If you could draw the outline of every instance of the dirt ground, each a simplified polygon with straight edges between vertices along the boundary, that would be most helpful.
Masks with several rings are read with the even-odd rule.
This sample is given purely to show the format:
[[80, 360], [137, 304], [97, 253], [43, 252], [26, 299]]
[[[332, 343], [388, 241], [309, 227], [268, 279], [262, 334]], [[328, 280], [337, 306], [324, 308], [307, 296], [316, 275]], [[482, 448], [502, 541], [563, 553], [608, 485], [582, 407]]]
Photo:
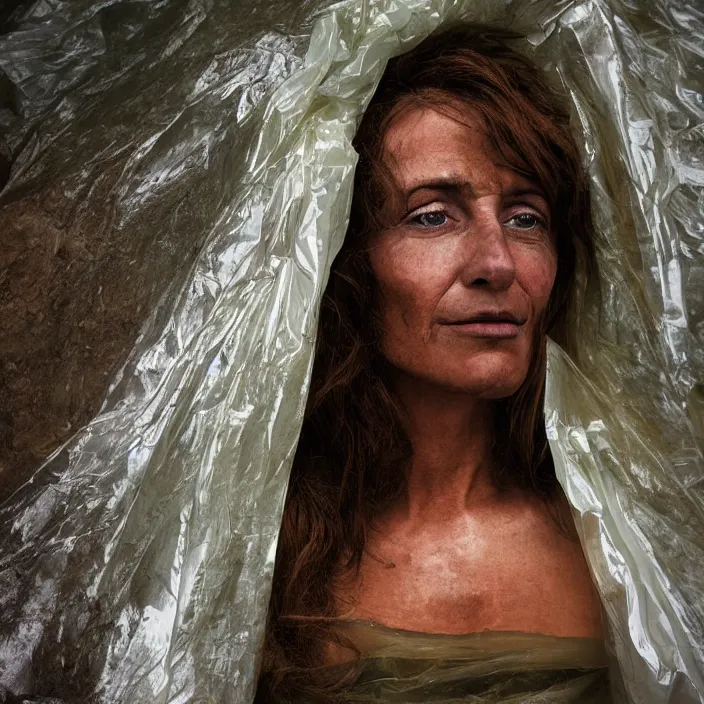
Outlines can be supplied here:
[[[208, 214], [199, 208], [207, 184], [189, 183], [175, 189], [154, 208], [143, 210], [127, 228], [113, 227], [106, 223], [121, 164], [117, 163], [101, 174], [100, 182], [89, 184], [92, 194], [88, 208], [82, 206], [80, 197], [74, 202], [56, 189], [15, 189], [0, 207], [0, 501], [14, 491], [52, 451], [69, 438], [95, 415], [116, 372], [134, 345], [142, 324], [181, 267], [190, 265], [208, 228], [200, 220]], [[155, 223], [162, 222], [176, 208], [194, 227], [179, 239], [166, 240]]]
[[[136, 145], [161, 129], [160, 107], [163, 101], [172, 100], [172, 115], [185, 100], [184, 95], [207, 68], [217, 51], [228, 51], [275, 24], [275, 18], [247, 5], [248, 19], [221, 33], [214, 31], [234, 15], [243, 16], [242, 10], [223, 2], [210, 30], [224, 46], [194, 42], [198, 51], [184, 50], [180, 65], [193, 74], [179, 82], [150, 83], [149, 71], [137, 72], [131, 92], [106, 97], [95, 115], [78, 110], [70, 130], [57, 129], [50, 136], [51, 149], [28, 161], [32, 168], [5, 188], [14, 155], [3, 138], [2, 125], [19, 113], [13, 86], [0, 69], [0, 502], [24, 482], [46, 457], [95, 415], [115, 374], [133, 346], [141, 326], [165, 290], [194, 259], [214, 219], [213, 187], [206, 173], [227, 173], [231, 183], [237, 178], [237, 169], [228, 154], [243, 155], [249, 138], [247, 130], [232, 129], [227, 147], [209, 156], [185, 178], [161, 189], [156, 203], [115, 213], [113, 208], [129, 150], [119, 150], [108, 159], [102, 149], [113, 142]], [[168, 56], [171, 37], [188, 16], [190, 3], [173, 3], [175, 10], [165, 18], [164, 29], [154, 34], [152, 49]], [[0, 36], [14, 28], [18, 14], [29, 0], [12, 0], [0, 9]], [[120, 49], [131, 23], [104, 19], [107, 45]], [[86, 134], [95, 140], [95, 148], [81, 147], [90, 157], [91, 178], [80, 176], [85, 165], [73, 156], [74, 148]], [[192, 123], [203, 125], [211, 114], [206, 101]], [[129, 20], [129, 12], [147, 14], [146, 5], [123, 2]], [[176, 140], [190, 138], [191, 124], [186, 119]], [[223, 105], [222, 110], [237, 109], [237, 92]], [[32, 152], [31, 135], [17, 148]], [[302, 16], [308, 16], [307, 4], [296, 1]], [[117, 226], [110, 218], [128, 221]]]
[[[53, 244], [62, 240], [62, 226], [52, 215], [51, 194], [17, 199], [0, 210], [0, 501], [6, 497], [31, 474], [41, 461], [94, 414], [101, 402], [111, 375], [133, 343], [139, 323], [138, 303], [129, 295], [116, 297], [111, 294], [123, 273], [120, 259], [113, 260], [104, 272], [86, 268], [81, 252], [100, 243], [85, 241], [66, 242], [55, 249]], [[12, 29], [12, 13], [27, 2], [10, 0], [0, 11], [0, 34]], [[12, 157], [7, 146], [0, 139], [0, 191], [7, 181]], [[13, 98], [7, 78], [0, 74], [0, 108], [13, 110]], [[93, 278], [104, 275], [102, 304], [96, 305]]]
[[[28, 198], [0, 211], [0, 277], [0, 499], [5, 497], [27, 478], [38, 464], [92, 416], [99, 408], [113, 372], [122, 361], [133, 344], [141, 319], [142, 302], [138, 300], [135, 288], [123, 286], [130, 252], [114, 243], [67, 238], [39, 198]], [[106, 264], [96, 267], [84, 256], [88, 250], [93, 261], [103, 259]], [[52, 246], [54, 242], [63, 242], [57, 249]]]

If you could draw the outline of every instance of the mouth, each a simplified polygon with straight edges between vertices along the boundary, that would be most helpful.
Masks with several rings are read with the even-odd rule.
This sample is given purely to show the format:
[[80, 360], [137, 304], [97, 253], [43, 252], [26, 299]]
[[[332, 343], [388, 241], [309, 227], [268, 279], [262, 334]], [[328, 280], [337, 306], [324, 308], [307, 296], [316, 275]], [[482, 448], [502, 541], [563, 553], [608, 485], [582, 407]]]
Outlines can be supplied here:
[[508, 339], [518, 337], [520, 330], [527, 320], [527, 317], [521, 317], [509, 311], [482, 311], [469, 317], [448, 321], [443, 324], [457, 333], [473, 337], [497, 339]]

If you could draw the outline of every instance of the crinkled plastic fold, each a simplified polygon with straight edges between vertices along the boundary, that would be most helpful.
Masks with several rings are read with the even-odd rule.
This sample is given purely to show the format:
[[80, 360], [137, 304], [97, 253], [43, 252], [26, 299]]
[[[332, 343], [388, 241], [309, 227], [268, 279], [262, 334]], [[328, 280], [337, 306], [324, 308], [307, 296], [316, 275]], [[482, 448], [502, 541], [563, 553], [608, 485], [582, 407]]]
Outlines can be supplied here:
[[[133, 261], [136, 270], [158, 277], [162, 293], [97, 417], [49, 459], [0, 511], [0, 683], [7, 692], [94, 702], [249, 702], [253, 695], [287, 479], [300, 428], [310, 371], [320, 296], [346, 228], [356, 156], [350, 140], [389, 58], [410, 48], [438, 27], [459, 19], [495, 23], [527, 34], [519, 46], [566, 90], [572, 105], [575, 129], [592, 180], [602, 282], [601, 300], [586, 300], [575, 324], [585, 353], [579, 367], [551, 342], [545, 416], [558, 476], [572, 504], [583, 546], [608, 614], [610, 646], [629, 702], [698, 702], [704, 700], [704, 553], [702, 339], [704, 320], [702, 189], [704, 185], [704, 21], [696, 0], [505, 0], [355, 0], [332, 5], [260, 0], [257, 14], [217, 0], [141, 2], [36, 2], [0, 42], [0, 65], [19, 92], [23, 119], [10, 125], [6, 141], [18, 155], [2, 201], [6, 207], [20, 192], [59, 189], [73, 218], [104, 212], [92, 223], [109, 239], [122, 232], [135, 241], [193, 242], [199, 250], [194, 260], [159, 268], [147, 257]], [[190, 210], [177, 207], [197, 187], [198, 201]]]

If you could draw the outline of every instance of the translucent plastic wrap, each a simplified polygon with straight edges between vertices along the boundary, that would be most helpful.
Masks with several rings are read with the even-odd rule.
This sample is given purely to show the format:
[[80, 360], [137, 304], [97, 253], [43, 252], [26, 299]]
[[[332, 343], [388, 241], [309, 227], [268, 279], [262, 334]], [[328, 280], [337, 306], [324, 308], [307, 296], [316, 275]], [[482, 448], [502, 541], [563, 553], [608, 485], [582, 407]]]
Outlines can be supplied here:
[[497, 632], [493, 631], [456, 635], [422, 633], [396, 630], [365, 621], [347, 621], [337, 627], [337, 631], [354, 642], [362, 655], [359, 662], [328, 667], [339, 677], [351, 674], [352, 683], [340, 697], [341, 704], [360, 702], [367, 704], [398, 702], [424, 704], [454, 704], [458, 702], [488, 702], [506, 704], [537, 702], [541, 704], [605, 704], [612, 701], [604, 644], [598, 639], [556, 637], [542, 634]]
[[[602, 280], [601, 301], [586, 301], [578, 326], [585, 354], [580, 370], [551, 343], [546, 404], [548, 432], [559, 478], [572, 504], [583, 545], [609, 617], [609, 642], [629, 702], [698, 702], [704, 700], [704, 465], [702, 461], [704, 290], [702, 199], [704, 183], [704, 18], [695, 1], [360, 0], [318, 5], [261, 0], [253, 11], [215, 0], [140, 2], [38, 1], [0, 43], [0, 65], [19, 92], [23, 119], [9, 125], [7, 142], [18, 156], [0, 204], [9, 209], [22, 193], [63, 197], [66, 221], [100, 229], [107, 241], [143, 241], [145, 254], [130, 263], [153, 311], [98, 416], [62, 448], [0, 509], [0, 685], [9, 693], [56, 697], [68, 702], [251, 702], [287, 479], [302, 420], [320, 299], [329, 267], [345, 233], [356, 156], [349, 143], [388, 58], [408, 49], [442, 24], [461, 19], [495, 23], [527, 34], [522, 47], [572, 99], [574, 126], [592, 178]], [[158, 240], [180, 255], [157, 266], [148, 246]], [[199, 249], [192, 266], [184, 253]]]

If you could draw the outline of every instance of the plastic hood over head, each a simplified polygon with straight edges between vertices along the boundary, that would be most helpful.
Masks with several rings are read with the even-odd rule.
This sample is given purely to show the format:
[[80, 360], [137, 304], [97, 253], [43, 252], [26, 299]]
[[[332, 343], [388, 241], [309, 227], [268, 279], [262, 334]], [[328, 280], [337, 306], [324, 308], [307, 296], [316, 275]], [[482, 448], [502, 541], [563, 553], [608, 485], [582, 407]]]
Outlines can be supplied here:
[[245, 9], [224, 1], [41, 0], [21, 15], [16, 30], [0, 39], [0, 66], [17, 90], [22, 118], [9, 123], [5, 141], [17, 157], [0, 205], [9, 208], [28, 193], [47, 197], [63, 222], [99, 229], [107, 243], [125, 238], [149, 249], [156, 241], [178, 253], [173, 259], [141, 256], [131, 264], [152, 308], [128, 361], [115, 378], [101, 412], [46, 462], [0, 510], [0, 684], [7, 692], [104, 703], [249, 702], [253, 696], [287, 480], [302, 421], [314, 346], [318, 307], [330, 266], [346, 231], [356, 157], [350, 142], [388, 59], [411, 48], [432, 31], [458, 19], [491, 23], [523, 32], [528, 38], [519, 45], [570, 97], [576, 135], [591, 176], [602, 282], [601, 301], [586, 301], [578, 322], [584, 355], [579, 367], [551, 342], [545, 417], [558, 477], [572, 504], [583, 547], [609, 617], [609, 642], [630, 703], [704, 701], [704, 466], [702, 462], [704, 319], [704, 126], [704, 18], [696, 0], [578, 0], [562, 2], [514, 0], [353, 0], [330, 5], [262, 0]]

